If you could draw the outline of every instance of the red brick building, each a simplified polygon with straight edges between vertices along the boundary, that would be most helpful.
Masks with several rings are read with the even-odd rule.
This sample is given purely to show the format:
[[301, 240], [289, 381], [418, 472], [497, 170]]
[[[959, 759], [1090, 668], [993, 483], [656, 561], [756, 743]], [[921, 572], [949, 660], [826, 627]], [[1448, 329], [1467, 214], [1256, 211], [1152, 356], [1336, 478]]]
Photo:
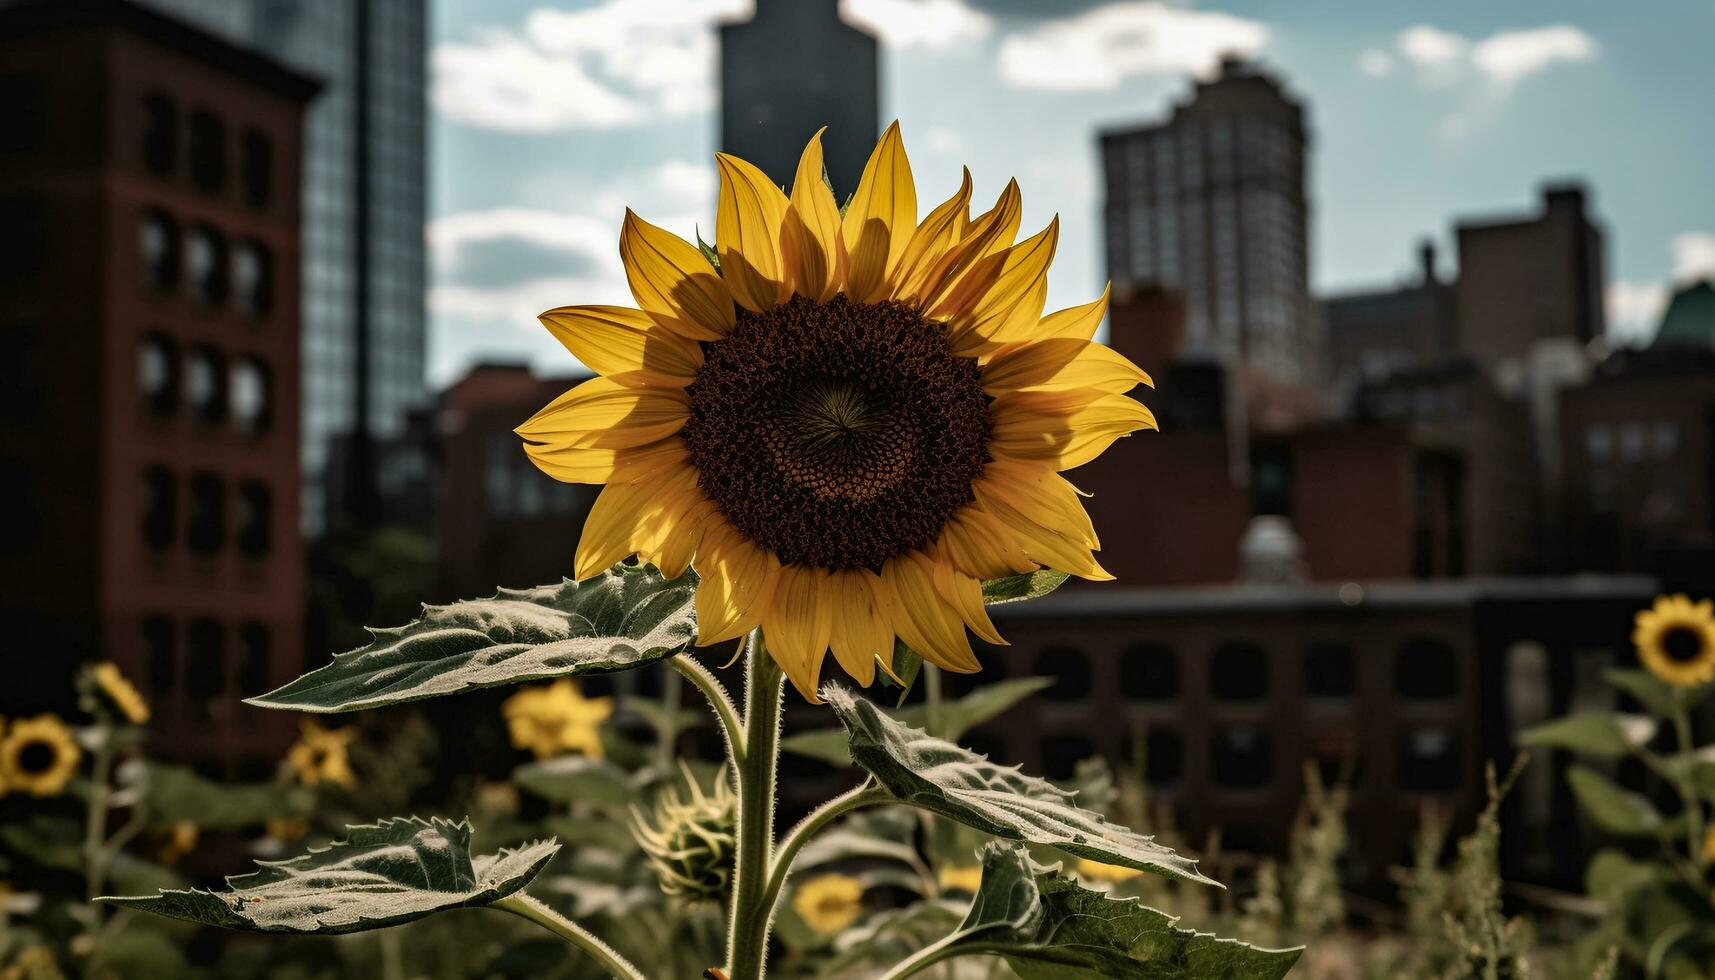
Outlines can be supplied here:
[[13, 627], [11, 652], [29, 657], [3, 693], [5, 713], [65, 705], [77, 662], [112, 658], [145, 689], [155, 708], [158, 749], [195, 762], [209, 774], [265, 774], [294, 729], [291, 717], [241, 708], [238, 700], [294, 677], [300, 664], [304, 585], [298, 534], [299, 246], [300, 126], [314, 81], [176, 22], [115, 0], [78, 0], [0, 9], [0, 225], [7, 229], [0, 254], [0, 505], [8, 515], [0, 552], [0, 614]]

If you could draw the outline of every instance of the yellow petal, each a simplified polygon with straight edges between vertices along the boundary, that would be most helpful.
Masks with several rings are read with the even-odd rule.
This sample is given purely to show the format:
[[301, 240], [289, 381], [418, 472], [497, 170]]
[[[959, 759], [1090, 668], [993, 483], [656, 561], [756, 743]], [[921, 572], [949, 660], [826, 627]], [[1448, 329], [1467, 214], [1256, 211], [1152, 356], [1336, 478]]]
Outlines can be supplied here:
[[615, 449], [568, 445], [555, 445], [525, 442], [524, 450], [533, 463], [545, 473], [563, 482], [580, 483], [633, 482], [649, 475], [656, 469], [682, 462], [689, 457], [682, 439], [677, 436], [670, 437], [644, 446]]
[[991, 643], [999, 645], [1008, 645], [990, 619], [984, 606], [980, 583], [975, 579], [959, 572], [944, 563], [936, 563], [933, 568], [933, 581], [939, 594], [958, 614], [965, 625], [974, 633]]
[[824, 163], [821, 139], [825, 127], [813, 136], [803, 151], [795, 176], [781, 234], [781, 252], [791, 289], [808, 298], [824, 301], [832, 296], [844, 282], [845, 257], [839, 208], [824, 177]]
[[674, 235], [641, 219], [628, 208], [620, 237], [620, 253], [631, 290], [640, 307], [663, 326], [690, 340], [719, 340], [735, 322], [731, 290], [698, 249]]
[[1058, 221], [1057, 215], [1045, 230], [982, 263], [995, 266], [992, 281], [986, 270], [967, 277], [933, 311], [935, 315], [946, 316], [950, 333], [956, 343], [963, 336], [999, 344], [1027, 338], [1040, 317], [1046, 294], [1048, 270], [1057, 247]]
[[969, 223], [961, 234], [957, 245], [946, 252], [926, 278], [923, 293], [926, 308], [936, 308], [954, 289], [964, 285], [967, 278], [979, 273], [989, 276], [979, 286], [989, 281], [998, 273], [998, 263], [986, 261], [1012, 247], [1021, 219], [1022, 209], [1021, 196], [1016, 180], [1010, 180], [1003, 190], [994, 207]]
[[822, 569], [792, 565], [783, 567], [773, 600], [763, 611], [762, 622], [766, 648], [799, 692], [812, 703], [820, 703], [816, 692], [821, 663], [830, 641], [833, 605], [828, 596], [830, 581], [829, 573]]
[[1108, 308], [1111, 290], [1111, 283], [1104, 287], [1104, 292], [1099, 299], [1090, 303], [1064, 309], [1048, 315], [1041, 320], [1034, 334], [1035, 338], [1042, 340], [1059, 339], [1092, 340]]
[[574, 563], [574, 575], [580, 581], [597, 574], [638, 551], [640, 543], [656, 545], [678, 528], [672, 523], [673, 516], [684, 514], [688, 499], [686, 493], [695, 492], [696, 470], [688, 465], [681, 465], [652, 480], [632, 483], [611, 483], [604, 487], [586, 519]]
[[949, 606], [933, 585], [930, 560], [919, 553], [913, 552], [890, 560], [883, 566], [882, 579], [886, 586], [892, 610], [895, 630], [909, 647], [937, 666], [957, 672], [975, 672], [979, 667], [958, 613]]
[[773, 555], [750, 541], [722, 518], [712, 523], [694, 558], [694, 566], [701, 577], [695, 599], [698, 622], [698, 645], [710, 645], [745, 634], [760, 623], [761, 611], [771, 599], [782, 567]]
[[1047, 526], [1039, 522], [1040, 514], [1026, 513], [1011, 505], [997, 490], [992, 481], [978, 479], [972, 486], [978, 502], [1004, 525], [1028, 557], [1046, 567], [1093, 580], [1111, 580], [1112, 576], [1100, 567], [1086, 545], [1069, 531]]
[[524, 439], [553, 446], [570, 446], [615, 449], [645, 445], [679, 431], [688, 416], [688, 398], [682, 388], [635, 388], [608, 378], [593, 377], [556, 398], [514, 431]]
[[642, 515], [633, 540], [640, 559], [656, 565], [665, 579], [674, 579], [683, 574], [688, 566], [704, 535], [707, 516], [714, 511], [714, 504], [698, 489], [693, 471], [692, 477], [663, 488], [653, 506]]
[[721, 262], [721, 276], [730, 286], [734, 300], [754, 312], [766, 311], [789, 296], [789, 289], [780, 247], [781, 229], [788, 205], [784, 194], [755, 166], [730, 154], [716, 153], [720, 179], [715, 237]]
[[833, 577], [833, 612], [830, 647], [841, 667], [862, 686], [868, 687], [873, 680], [877, 661], [889, 663], [894, 641], [891, 611], [885, 602], [885, 591], [878, 577], [866, 568], [836, 572]]
[[980, 579], [991, 579], [1035, 570], [1038, 565], [1028, 559], [1002, 524], [975, 503], [960, 508], [945, 525], [934, 546], [937, 557], [965, 573]]
[[930, 287], [931, 275], [942, 259], [957, 243], [968, 221], [968, 209], [972, 186], [971, 175], [966, 167], [959, 190], [953, 196], [933, 210], [918, 226], [901, 258], [897, 272], [893, 277], [892, 297], [902, 301], [921, 302]]
[[916, 197], [913, 177], [896, 121], [886, 130], [869, 158], [843, 220], [842, 231], [849, 258], [846, 292], [853, 299], [865, 303], [886, 296], [889, 278], [906, 249], [916, 221]]
[[1140, 429], [1156, 429], [1156, 421], [1148, 408], [1124, 395], [1057, 392], [1013, 392], [995, 399], [991, 406], [994, 428], [989, 447], [992, 453], [1016, 459], [1046, 462], [1058, 470], [1073, 469], [1099, 456], [1113, 441]]
[[1149, 376], [1118, 352], [1104, 345], [1073, 339], [1055, 339], [1014, 345], [988, 361], [981, 370], [984, 390], [994, 396], [1010, 391], [1039, 390], [1045, 391], [1094, 390], [1122, 395], [1140, 383], [1150, 384]]
[[1002, 457], [988, 463], [981, 479], [1006, 502], [1020, 513], [1031, 516], [1039, 523], [1056, 528], [1069, 536], [1074, 534], [1089, 548], [1099, 548], [1100, 544], [1079, 492], [1073, 485], [1045, 464], [1013, 460]]
[[642, 310], [610, 306], [577, 306], [552, 309], [538, 316], [541, 322], [571, 353], [592, 370], [621, 382], [684, 385], [691, 381], [704, 362], [700, 345], [661, 327]]

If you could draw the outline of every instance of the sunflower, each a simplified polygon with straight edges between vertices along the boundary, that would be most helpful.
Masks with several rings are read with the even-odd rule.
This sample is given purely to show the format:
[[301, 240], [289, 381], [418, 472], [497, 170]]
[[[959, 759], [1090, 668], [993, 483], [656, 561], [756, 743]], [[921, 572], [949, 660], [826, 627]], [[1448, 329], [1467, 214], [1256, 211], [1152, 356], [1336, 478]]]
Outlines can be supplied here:
[[200, 830], [193, 821], [177, 821], [168, 827], [161, 836], [161, 842], [156, 854], [159, 864], [173, 865], [194, 850], [200, 839]]
[[858, 880], [842, 874], [824, 874], [807, 879], [795, 889], [792, 907], [812, 930], [825, 937], [836, 936], [856, 921], [862, 914], [863, 885]]
[[307, 785], [333, 783], [350, 790], [356, 786], [356, 778], [349, 761], [349, 746], [358, 736], [357, 728], [350, 726], [334, 729], [324, 729], [316, 722], [306, 719], [301, 722], [301, 737], [288, 751], [286, 762], [300, 782]]
[[1693, 687], [1715, 680], [1715, 605], [1708, 598], [1694, 603], [1684, 594], [1657, 597], [1652, 608], [1636, 613], [1633, 639], [1639, 656], [1645, 666], [1661, 680], [1679, 687]]
[[1077, 875], [1086, 880], [1113, 883], [1120, 883], [1138, 876], [1142, 873], [1134, 869], [1102, 863], [1085, 858], [1079, 858], [1074, 869]]
[[75, 773], [82, 753], [70, 730], [56, 715], [44, 714], [33, 718], [14, 721], [0, 746], [0, 782], [9, 791], [25, 792], [39, 797], [58, 796]]
[[515, 748], [531, 750], [540, 760], [569, 752], [579, 752], [591, 758], [602, 758], [604, 754], [599, 728], [614, 712], [614, 700], [610, 697], [585, 698], [571, 678], [562, 678], [549, 685], [523, 689], [502, 703], [502, 712], [507, 722], [510, 739]]
[[149, 706], [138, 691], [121, 672], [116, 664], [109, 660], [96, 665], [91, 672], [98, 690], [132, 725], [142, 725], [148, 722], [150, 715]]
[[991, 210], [970, 218], [971, 178], [919, 222], [914, 180], [896, 123], [879, 140], [843, 216], [824, 177], [820, 132], [806, 145], [789, 196], [743, 159], [717, 153], [720, 183], [713, 257], [627, 211], [619, 250], [638, 308], [567, 306], [541, 315], [546, 328], [598, 376], [566, 392], [518, 428], [530, 459], [557, 480], [605, 484], [586, 522], [573, 566], [583, 580], [634, 554], [673, 577], [694, 565], [699, 646], [718, 643], [762, 626], [768, 651], [803, 695], [813, 701], [826, 652], [859, 683], [872, 683], [877, 663], [889, 670], [896, 638], [945, 670], [979, 670], [966, 629], [994, 644], [1005, 643], [984, 610], [980, 581], [1047, 567], [1092, 579], [1111, 579], [1091, 554], [1099, 543], [1076, 489], [1058, 473], [1091, 461], [1117, 438], [1156, 425], [1150, 411], [1125, 393], [1148, 377], [1127, 359], [1091, 340], [1106, 310], [1108, 296], [1043, 317], [1047, 272], [1058, 240], [1058, 222], [1015, 244], [1022, 209], [1017, 184], [1010, 181]]
[[960, 891], [975, 894], [980, 886], [982, 875], [982, 868], [976, 865], [958, 866], [949, 865], [941, 868], [938, 874], [938, 886], [941, 891]]

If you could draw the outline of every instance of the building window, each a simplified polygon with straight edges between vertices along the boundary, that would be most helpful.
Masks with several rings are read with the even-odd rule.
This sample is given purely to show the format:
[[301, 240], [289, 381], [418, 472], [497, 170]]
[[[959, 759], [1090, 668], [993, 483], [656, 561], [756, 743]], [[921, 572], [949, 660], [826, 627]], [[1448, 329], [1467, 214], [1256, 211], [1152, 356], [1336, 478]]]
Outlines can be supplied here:
[[227, 687], [224, 632], [219, 622], [205, 617], [190, 622], [187, 634], [187, 661], [185, 673], [186, 688], [191, 697], [199, 702], [204, 702], [225, 693]]
[[151, 695], [157, 699], [164, 699], [173, 692], [177, 676], [174, 626], [171, 620], [163, 616], [150, 616], [141, 623], [144, 671], [147, 678]]
[[193, 297], [205, 305], [217, 305], [225, 299], [228, 289], [228, 250], [224, 236], [211, 226], [199, 224], [193, 228], [188, 237], [186, 252], [188, 286]]
[[1645, 458], [1646, 434], [1645, 425], [1641, 422], [1627, 422], [1620, 428], [1620, 448], [1622, 459], [1627, 462], [1639, 462]]
[[211, 193], [218, 192], [224, 184], [227, 166], [224, 125], [213, 113], [205, 109], [193, 111], [190, 117], [190, 141], [189, 160], [192, 180], [198, 188]]
[[142, 159], [147, 169], [160, 176], [170, 175], [177, 167], [178, 141], [178, 114], [176, 104], [162, 93], [151, 93], [143, 99], [143, 124], [141, 138]]
[[45, 142], [47, 133], [47, 115], [45, 107], [45, 91], [41, 78], [26, 74], [9, 74], [0, 77], [0, 151], [17, 152], [33, 150]]
[[1176, 732], [1163, 729], [1150, 729], [1142, 741], [1144, 757], [1141, 761], [1145, 777], [1152, 788], [1165, 789], [1176, 787], [1184, 780], [1183, 738]]
[[271, 309], [273, 296], [273, 274], [271, 254], [265, 246], [252, 238], [240, 242], [233, 251], [232, 268], [232, 281], [237, 308], [247, 316], [258, 318], [264, 315]]
[[1067, 646], [1053, 646], [1044, 649], [1035, 661], [1035, 674], [1053, 679], [1053, 684], [1042, 692], [1042, 698], [1054, 701], [1073, 701], [1086, 698], [1091, 690], [1091, 670], [1088, 658], [1081, 650]]
[[212, 474], [203, 473], [192, 476], [189, 485], [189, 512], [187, 524], [188, 542], [193, 551], [202, 555], [210, 555], [220, 550], [225, 540], [224, 487], [219, 477]]
[[1398, 749], [1399, 780], [1402, 788], [1422, 792], [1446, 792], [1456, 788], [1460, 780], [1457, 734], [1448, 729], [1439, 727], [1422, 727], [1405, 731], [1400, 735]]
[[270, 635], [266, 624], [250, 620], [238, 628], [238, 666], [237, 677], [241, 696], [253, 696], [270, 690], [269, 673]]
[[139, 226], [139, 254], [144, 282], [152, 289], [163, 292], [171, 289], [177, 283], [180, 269], [180, 241], [178, 223], [169, 215], [158, 209], [148, 209], [143, 213]]
[[37, 417], [41, 405], [42, 371], [39, 361], [41, 348], [39, 332], [32, 326], [21, 324], [0, 326], [0, 419], [15, 423], [28, 423]]
[[142, 523], [142, 533], [145, 543], [153, 550], [160, 551], [170, 547], [175, 537], [177, 525], [177, 485], [173, 473], [164, 467], [152, 466], [144, 471], [144, 509]]
[[1308, 697], [1324, 699], [1343, 699], [1352, 697], [1355, 690], [1355, 660], [1352, 648], [1342, 643], [1319, 643], [1309, 646], [1305, 656], [1305, 687]]
[[240, 171], [241, 193], [246, 204], [255, 207], [265, 206], [270, 196], [273, 172], [273, 161], [270, 141], [260, 130], [246, 129], [241, 139], [240, 158]]
[[1269, 684], [1267, 659], [1261, 648], [1251, 643], [1231, 642], [1217, 648], [1211, 662], [1211, 689], [1216, 697], [1225, 700], [1259, 700], [1267, 695]]
[[1291, 460], [1288, 447], [1278, 444], [1256, 445], [1251, 452], [1252, 462], [1252, 513], [1263, 515], [1289, 515], [1291, 511]]
[[1419, 638], [1408, 641], [1400, 647], [1396, 655], [1395, 670], [1396, 690], [1399, 697], [1411, 700], [1442, 700], [1454, 697], [1458, 689], [1458, 672], [1455, 652], [1447, 645], [1434, 639]]
[[1652, 428], [1652, 450], [1656, 459], [1661, 460], [1670, 459], [1677, 455], [1679, 447], [1679, 428], [1673, 420], [1658, 420]]
[[1177, 696], [1179, 691], [1179, 664], [1175, 653], [1168, 645], [1145, 643], [1131, 646], [1125, 652], [1120, 663], [1120, 680], [1122, 693], [1129, 699], [1151, 701], [1168, 700]]
[[245, 357], [237, 360], [233, 365], [230, 378], [230, 410], [236, 426], [246, 434], [255, 435], [266, 431], [271, 421], [271, 374], [266, 365], [257, 359]]
[[1272, 773], [1271, 747], [1268, 734], [1262, 727], [1249, 725], [1223, 727], [1214, 735], [1214, 776], [1218, 785], [1231, 788], [1253, 788], [1263, 786], [1270, 780]]
[[164, 334], [150, 333], [144, 336], [139, 349], [138, 368], [138, 380], [145, 408], [151, 415], [162, 416], [170, 414], [178, 403], [178, 370], [176, 345]]
[[246, 480], [238, 487], [237, 546], [245, 557], [254, 559], [264, 556], [269, 550], [271, 542], [271, 494], [268, 486], [261, 481]]
[[4, 234], [0, 234], [0, 283], [20, 284], [29, 282], [46, 267], [48, 232], [46, 206], [39, 194], [27, 192], [0, 195], [0, 229], [4, 229]]
[[219, 352], [205, 345], [197, 345], [189, 356], [186, 373], [186, 395], [191, 409], [198, 420], [208, 424], [218, 423], [224, 417], [226, 408], [225, 385], [226, 380], [224, 359]]
[[1043, 738], [1044, 771], [1050, 780], [1068, 780], [1075, 774], [1078, 763], [1095, 755], [1094, 743], [1087, 736], [1075, 734], [1054, 734]]

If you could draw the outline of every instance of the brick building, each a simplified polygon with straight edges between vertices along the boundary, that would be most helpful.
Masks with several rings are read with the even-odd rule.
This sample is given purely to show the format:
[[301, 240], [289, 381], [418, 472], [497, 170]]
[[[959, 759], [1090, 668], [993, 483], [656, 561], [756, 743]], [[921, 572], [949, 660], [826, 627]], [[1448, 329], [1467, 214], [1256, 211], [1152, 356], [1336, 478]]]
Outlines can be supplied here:
[[167, 18], [115, 0], [77, 0], [0, 8], [0, 226], [7, 229], [0, 253], [0, 498], [8, 516], [0, 553], [0, 600], [15, 652], [28, 651], [27, 669], [6, 684], [0, 713], [65, 706], [78, 662], [109, 657], [140, 682], [155, 706], [158, 751], [193, 761], [210, 774], [266, 775], [295, 724], [289, 716], [239, 709], [238, 699], [284, 682], [298, 672], [304, 585], [298, 535], [299, 182], [302, 115], [317, 86], [312, 80]]

